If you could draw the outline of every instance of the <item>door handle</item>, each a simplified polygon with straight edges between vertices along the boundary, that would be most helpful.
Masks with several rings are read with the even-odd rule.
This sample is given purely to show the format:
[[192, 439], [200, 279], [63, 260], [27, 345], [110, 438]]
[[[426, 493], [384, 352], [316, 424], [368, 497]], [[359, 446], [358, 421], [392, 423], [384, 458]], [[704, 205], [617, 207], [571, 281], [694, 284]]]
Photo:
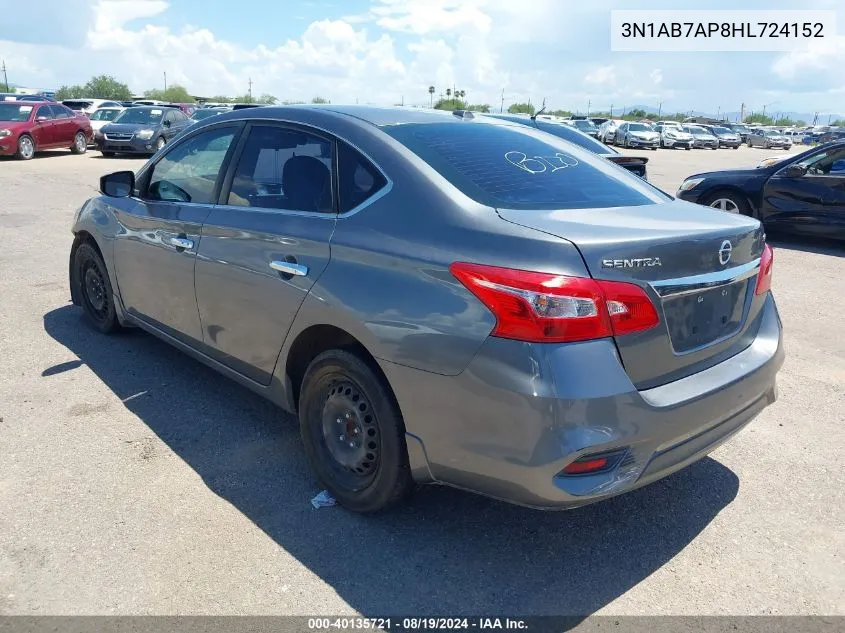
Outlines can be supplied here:
[[193, 241], [189, 239], [180, 237], [171, 237], [169, 240], [170, 244], [178, 249], [192, 249], [194, 245]]
[[279, 260], [274, 260], [269, 263], [270, 268], [286, 275], [299, 276], [306, 276], [309, 270], [307, 266], [291, 262]]

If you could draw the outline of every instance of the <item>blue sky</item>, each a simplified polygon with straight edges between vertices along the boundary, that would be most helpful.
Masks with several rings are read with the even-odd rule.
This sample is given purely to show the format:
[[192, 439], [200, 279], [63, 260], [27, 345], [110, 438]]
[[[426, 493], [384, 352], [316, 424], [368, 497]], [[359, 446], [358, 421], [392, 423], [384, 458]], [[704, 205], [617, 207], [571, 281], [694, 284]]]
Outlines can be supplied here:
[[[845, 35], [837, 36], [790, 53], [614, 53], [609, 48], [610, 9], [632, 9], [630, 0], [526, 0], [239, 0], [235, 2], [184, 0], [44, 0], [34, 3], [0, 1], [0, 56], [8, 66], [10, 83], [44, 88], [85, 82], [92, 74], [113, 74], [138, 92], [162, 85], [165, 70], [170, 83], [184, 84], [194, 95], [243, 94], [251, 76], [255, 95], [270, 93], [282, 99], [308, 100], [317, 95], [339, 102], [427, 104], [427, 86], [436, 85], [438, 93], [453, 85], [466, 90], [469, 102], [499, 104], [503, 90], [505, 103], [546, 98], [551, 107], [581, 110], [644, 104], [670, 111], [736, 111], [743, 102], [752, 110], [767, 105], [769, 111], [833, 112], [845, 110]], [[795, 0], [709, 0], [707, 9], [795, 9]], [[801, 9], [836, 9], [841, 32], [845, 26], [845, 3], [840, 0], [805, 0]], [[650, 0], [639, 9], [701, 8], [701, 4], [676, 0]]]

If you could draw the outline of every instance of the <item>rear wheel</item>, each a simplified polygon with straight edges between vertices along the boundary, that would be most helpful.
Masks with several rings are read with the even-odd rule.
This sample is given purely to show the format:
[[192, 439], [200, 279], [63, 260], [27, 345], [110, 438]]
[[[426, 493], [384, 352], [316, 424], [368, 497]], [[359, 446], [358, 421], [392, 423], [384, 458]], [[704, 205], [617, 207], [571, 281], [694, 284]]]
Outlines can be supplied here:
[[120, 329], [115, 308], [113, 291], [105, 264], [98, 251], [90, 243], [83, 243], [77, 249], [74, 255], [74, 281], [77, 285], [77, 291], [87, 320], [96, 330], [107, 334]]
[[748, 216], [752, 215], [748, 202], [738, 193], [731, 191], [716, 191], [708, 196], [704, 201], [705, 205], [724, 211]]
[[75, 135], [73, 144], [71, 148], [72, 153], [77, 154], [84, 154], [87, 150], [87, 145], [88, 143], [87, 138], [84, 132], [80, 131]]
[[357, 356], [342, 350], [330, 350], [317, 356], [309, 366], [303, 379], [299, 404], [300, 431], [307, 455], [321, 482], [343, 507], [359, 512], [375, 512], [398, 502], [409, 493], [413, 485], [408, 463], [404, 424], [392, 394], [384, 380]]
[[18, 146], [17, 157], [22, 160], [29, 160], [33, 158], [35, 154], [35, 144], [32, 138], [27, 135], [21, 135], [18, 142]]

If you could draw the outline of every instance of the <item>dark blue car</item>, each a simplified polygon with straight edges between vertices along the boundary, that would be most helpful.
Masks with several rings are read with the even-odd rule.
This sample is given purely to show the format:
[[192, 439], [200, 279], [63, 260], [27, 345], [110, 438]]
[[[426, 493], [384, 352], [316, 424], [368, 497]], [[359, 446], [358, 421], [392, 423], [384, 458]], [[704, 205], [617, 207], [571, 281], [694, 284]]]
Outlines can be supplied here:
[[760, 219], [768, 228], [786, 230], [796, 233], [821, 235], [845, 239], [845, 140], [841, 140], [813, 148], [795, 156], [762, 168], [711, 172], [692, 175], [683, 182], [677, 193], [678, 198]]

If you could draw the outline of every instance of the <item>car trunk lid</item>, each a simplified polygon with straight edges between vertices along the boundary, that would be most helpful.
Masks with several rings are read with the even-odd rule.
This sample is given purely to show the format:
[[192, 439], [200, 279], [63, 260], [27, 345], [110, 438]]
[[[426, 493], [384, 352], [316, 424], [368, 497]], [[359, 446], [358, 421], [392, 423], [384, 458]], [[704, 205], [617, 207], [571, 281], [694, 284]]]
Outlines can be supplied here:
[[498, 209], [498, 213], [505, 220], [568, 240], [578, 248], [591, 275], [597, 279], [634, 283], [644, 288], [657, 308], [660, 319], [658, 326], [647, 331], [615, 338], [623, 365], [634, 383], [641, 388], [663, 384], [711, 366], [746, 347], [754, 336], [749, 327], [760, 302], [754, 295], [754, 283], [764, 242], [764, 233], [758, 221], [739, 215], [731, 214], [678, 200], [667, 203], [617, 208], [555, 211]]

